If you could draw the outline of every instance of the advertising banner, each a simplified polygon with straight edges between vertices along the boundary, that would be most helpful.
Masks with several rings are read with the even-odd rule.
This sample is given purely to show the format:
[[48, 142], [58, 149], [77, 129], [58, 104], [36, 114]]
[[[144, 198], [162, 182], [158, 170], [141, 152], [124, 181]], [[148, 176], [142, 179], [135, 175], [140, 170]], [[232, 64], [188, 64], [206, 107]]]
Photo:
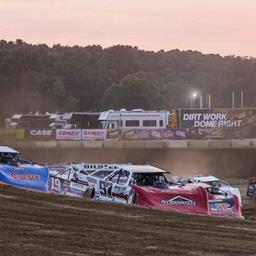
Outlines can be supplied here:
[[54, 138], [54, 130], [50, 129], [30, 129], [28, 130], [27, 131], [27, 136], [29, 139], [36, 140], [49, 140]]
[[138, 132], [138, 138], [142, 140], [148, 140], [146, 139], [153, 140], [161, 140], [162, 138], [163, 130], [161, 129], [139, 129]]
[[256, 136], [256, 109], [190, 109], [188, 110], [181, 110], [180, 121], [181, 128], [185, 128], [187, 133], [188, 138], [197, 139], [204, 138], [215, 139], [231, 139], [248, 138], [252, 138]]
[[0, 182], [13, 186], [18, 187], [36, 190], [43, 191], [47, 191], [48, 189], [48, 168], [46, 167], [40, 167], [36, 166], [32, 167], [22, 167], [22, 165], [20, 166], [4, 166], [0, 167]]
[[59, 140], [81, 140], [81, 136], [82, 132], [80, 129], [57, 129], [56, 132], [56, 139]]
[[108, 129], [107, 132], [107, 138], [113, 138], [111, 139], [118, 138], [121, 136], [121, 132], [120, 129]]
[[187, 135], [186, 137], [186, 131], [181, 129], [164, 129], [163, 132], [163, 136], [162, 134], [163, 139], [174, 139], [172, 140], [181, 139], [186, 139]]
[[126, 130], [122, 130], [121, 133], [121, 138], [124, 140], [138, 140], [138, 129], [128, 129]]
[[106, 130], [104, 129], [83, 129], [82, 132], [82, 140], [105, 140], [106, 138]]
[[176, 139], [186, 139], [186, 132], [185, 130], [175, 129], [170, 128], [168, 129], [134, 129], [122, 131], [122, 139], [125, 140], [158, 140], [171, 139], [175, 140]]

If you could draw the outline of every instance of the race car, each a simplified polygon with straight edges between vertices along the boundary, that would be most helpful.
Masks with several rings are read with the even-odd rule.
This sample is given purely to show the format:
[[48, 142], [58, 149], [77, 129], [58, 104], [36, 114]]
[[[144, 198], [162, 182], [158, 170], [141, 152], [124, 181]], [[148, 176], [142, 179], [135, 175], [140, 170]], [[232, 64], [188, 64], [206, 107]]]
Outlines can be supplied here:
[[250, 178], [248, 181], [248, 186], [246, 194], [248, 197], [256, 198], [256, 177], [252, 177], [254, 178]]
[[169, 211], [203, 214], [215, 216], [225, 216], [243, 219], [240, 206], [237, 196], [217, 191], [210, 185], [203, 183], [195, 183], [180, 185], [169, 185], [165, 176], [167, 172], [159, 168], [148, 165], [122, 165], [119, 170], [117, 170], [103, 179], [99, 179], [95, 185], [95, 191], [94, 198], [100, 200], [117, 202], [134, 205], [138, 205], [152, 208], [156, 208]]
[[48, 167], [43, 167], [31, 161], [22, 159], [19, 152], [7, 146], [0, 146], [0, 184], [29, 189], [43, 191], [47, 191], [48, 187]]
[[85, 180], [85, 176], [86, 178], [89, 174], [89, 173], [71, 164], [53, 164], [48, 166], [49, 168], [49, 186], [48, 191], [57, 193], [65, 195], [78, 196], [82, 197], [87, 195], [90, 194], [90, 189], [89, 185]]
[[224, 192], [225, 193], [229, 193], [237, 196], [239, 200], [240, 205], [242, 205], [241, 195], [240, 192], [239, 188], [231, 186], [230, 184], [225, 181], [221, 180], [216, 177], [211, 175], [207, 176], [199, 175], [194, 175], [196, 176], [191, 176], [187, 177], [187, 181], [189, 182], [196, 183], [200, 182], [201, 183], [205, 183], [211, 186], [216, 189], [218, 189]]
[[50, 191], [66, 195], [76, 196], [83, 197], [93, 197], [94, 190], [95, 178], [103, 178], [113, 172], [115, 165], [101, 165], [99, 164], [96, 166], [87, 165], [83, 164], [55, 164], [49, 165], [49, 177], [50, 175], [49, 184], [49, 191]]

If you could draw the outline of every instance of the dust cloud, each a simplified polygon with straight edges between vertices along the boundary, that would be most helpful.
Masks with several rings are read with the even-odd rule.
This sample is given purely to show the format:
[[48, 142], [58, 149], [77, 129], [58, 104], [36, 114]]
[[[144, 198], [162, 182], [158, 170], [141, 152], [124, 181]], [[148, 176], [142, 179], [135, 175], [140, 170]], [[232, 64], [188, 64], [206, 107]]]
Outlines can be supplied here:
[[151, 164], [170, 171], [172, 175], [203, 174], [211, 174], [220, 177], [243, 178], [247, 178], [251, 176], [256, 176], [256, 172], [255, 150], [226, 150], [222, 149], [198, 150], [188, 150], [180, 149], [174, 150], [152, 149], [78, 149], [58, 149], [54, 150], [44, 149], [30, 149], [20, 150], [28, 157], [39, 163], [66, 163], [75, 162], [108, 163], [122, 163], [145, 164]]

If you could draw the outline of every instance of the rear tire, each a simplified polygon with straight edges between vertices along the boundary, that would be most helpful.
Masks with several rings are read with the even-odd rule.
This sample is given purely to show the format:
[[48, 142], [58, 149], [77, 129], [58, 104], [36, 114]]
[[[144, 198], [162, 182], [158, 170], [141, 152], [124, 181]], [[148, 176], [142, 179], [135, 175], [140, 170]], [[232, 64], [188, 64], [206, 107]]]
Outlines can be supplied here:
[[95, 189], [93, 187], [91, 195], [91, 199], [95, 199]]
[[131, 190], [127, 199], [127, 204], [130, 205], [134, 205], [137, 197], [136, 192], [133, 190]]

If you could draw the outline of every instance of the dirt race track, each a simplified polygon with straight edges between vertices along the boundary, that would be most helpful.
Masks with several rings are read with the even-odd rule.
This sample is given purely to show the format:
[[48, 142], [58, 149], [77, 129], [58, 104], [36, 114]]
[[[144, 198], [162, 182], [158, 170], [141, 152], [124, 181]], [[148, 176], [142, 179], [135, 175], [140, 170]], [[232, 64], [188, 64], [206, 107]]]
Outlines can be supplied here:
[[134, 255], [220, 255], [256, 255], [256, 223], [255, 219], [256, 207], [253, 202], [247, 202], [243, 214], [251, 220], [239, 220], [163, 212], [156, 210], [147, 209], [81, 199], [8, 188], [0, 189], [0, 255], [38, 255], [80, 255]]

